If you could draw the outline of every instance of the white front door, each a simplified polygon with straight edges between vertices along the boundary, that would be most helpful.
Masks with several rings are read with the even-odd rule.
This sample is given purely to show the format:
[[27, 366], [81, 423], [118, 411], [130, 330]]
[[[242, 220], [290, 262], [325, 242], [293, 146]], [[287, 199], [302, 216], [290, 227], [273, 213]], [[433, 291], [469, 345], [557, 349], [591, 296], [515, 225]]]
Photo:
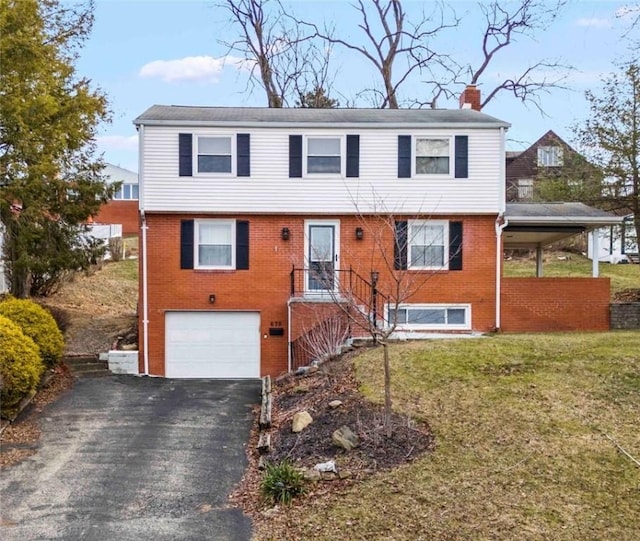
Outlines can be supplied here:
[[339, 221], [320, 220], [316, 221], [307, 220], [305, 224], [305, 266], [306, 270], [305, 277], [305, 291], [312, 293], [320, 293], [330, 291], [338, 291], [339, 249], [339, 240], [340, 236], [339, 227]]

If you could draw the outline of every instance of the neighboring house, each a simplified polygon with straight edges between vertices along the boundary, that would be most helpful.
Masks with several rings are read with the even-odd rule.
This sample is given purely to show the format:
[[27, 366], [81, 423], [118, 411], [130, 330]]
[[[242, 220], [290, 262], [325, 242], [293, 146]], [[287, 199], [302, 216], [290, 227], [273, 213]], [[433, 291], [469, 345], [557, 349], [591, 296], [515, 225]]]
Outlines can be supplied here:
[[[567, 283], [545, 278], [503, 279], [501, 267], [503, 245], [541, 247], [551, 240], [618, 220], [610, 215], [590, 214], [580, 207], [560, 207], [552, 212], [541, 206], [505, 208], [504, 149], [507, 123], [470, 108], [479, 104], [479, 91], [469, 86], [461, 98], [462, 110], [286, 109], [153, 106], [136, 119], [141, 149], [140, 192], [141, 239], [140, 314], [140, 373], [171, 377], [238, 378], [280, 374], [299, 364], [293, 359], [294, 343], [332, 314], [331, 291], [359, 286], [366, 292], [357, 297], [364, 304], [371, 302], [370, 280], [377, 271], [379, 290], [389, 289], [394, 273], [408, 273], [424, 283], [398, 310], [401, 332], [485, 332], [499, 328], [510, 331], [529, 325], [529, 330], [608, 329], [609, 280], [590, 278]], [[388, 223], [389, 230], [378, 238], [369, 227]], [[384, 325], [390, 306], [380, 306], [380, 325]]]
[[122, 183], [119, 190], [117, 191], [109, 202], [102, 206], [99, 212], [93, 219], [94, 224], [122, 224], [122, 235], [127, 236], [133, 236], [138, 235], [139, 228], [138, 215], [138, 201], [139, 197], [138, 174], [134, 172], [111, 164], [107, 164], [103, 172], [106, 177], [109, 184], [120, 182]]
[[[588, 172], [592, 167], [569, 145], [554, 132], [550, 130], [525, 150], [520, 152], [506, 151], [506, 196], [507, 202], [525, 202], [534, 200], [535, 183], [542, 178], [549, 178], [553, 176], [560, 178], [564, 175], [571, 174], [578, 160]], [[567, 180], [567, 182], [579, 182], [576, 178]], [[597, 175], [597, 169], [593, 167], [593, 174]]]

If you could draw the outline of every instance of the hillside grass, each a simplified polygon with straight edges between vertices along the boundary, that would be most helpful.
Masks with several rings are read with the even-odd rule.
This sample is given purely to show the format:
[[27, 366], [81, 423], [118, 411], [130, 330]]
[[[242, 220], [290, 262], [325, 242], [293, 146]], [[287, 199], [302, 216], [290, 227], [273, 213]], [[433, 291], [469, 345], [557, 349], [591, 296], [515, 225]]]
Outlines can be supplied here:
[[[273, 517], [257, 532], [257, 539], [439, 540], [636, 540], [640, 525], [640, 467], [619, 451], [612, 440], [640, 460], [640, 332], [504, 335], [481, 338], [407, 343], [392, 345], [392, 390], [395, 410], [428, 422], [436, 436], [436, 451], [406, 466], [377, 475], [338, 494], [325, 495]], [[370, 399], [382, 403], [382, 351], [375, 348], [354, 360], [363, 393]]]
[[[549, 277], [592, 277], [592, 261], [578, 254], [557, 254], [553, 253], [546, 257], [543, 263], [543, 275]], [[628, 264], [619, 264], [599, 263], [599, 273], [601, 277], [607, 277], [611, 279], [611, 289], [613, 293], [626, 289], [640, 288], [640, 265]], [[510, 277], [532, 277], [536, 275], [536, 265], [535, 258], [530, 259], [515, 259], [504, 262], [504, 275]], [[558, 256], [569, 258], [565, 260], [558, 259]]]

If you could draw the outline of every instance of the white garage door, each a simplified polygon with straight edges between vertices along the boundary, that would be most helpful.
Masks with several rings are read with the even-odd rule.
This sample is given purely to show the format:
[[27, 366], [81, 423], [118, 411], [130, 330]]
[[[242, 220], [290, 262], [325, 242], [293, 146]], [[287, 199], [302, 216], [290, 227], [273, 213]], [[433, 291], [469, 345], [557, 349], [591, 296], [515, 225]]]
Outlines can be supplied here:
[[167, 378], [260, 378], [260, 315], [256, 312], [167, 312], [165, 322], [165, 373]]

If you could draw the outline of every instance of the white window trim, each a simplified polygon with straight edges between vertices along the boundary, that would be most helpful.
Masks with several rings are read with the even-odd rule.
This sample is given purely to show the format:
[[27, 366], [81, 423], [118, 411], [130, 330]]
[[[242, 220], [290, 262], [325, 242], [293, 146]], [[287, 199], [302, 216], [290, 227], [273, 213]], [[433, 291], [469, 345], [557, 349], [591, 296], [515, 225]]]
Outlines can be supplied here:
[[[407, 244], [406, 248], [407, 252], [407, 270], [449, 270], [449, 242], [449, 221], [445, 220], [411, 220], [408, 222], [407, 239]], [[443, 227], [443, 240], [444, 244], [443, 261], [443, 266], [417, 266], [411, 264], [411, 248], [414, 235], [412, 232], [413, 227], [418, 225], [437, 225]]]
[[[218, 176], [227, 177], [236, 176], [237, 172], [237, 150], [236, 146], [237, 140], [236, 134], [222, 133], [199, 133], [195, 135], [195, 144], [193, 150], [192, 166], [193, 176], [202, 176], [209, 177]], [[199, 144], [200, 138], [229, 138], [231, 141], [231, 172], [200, 172], [198, 168]]]
[[[412, 169], [412, 177], [425, 178], [454, 178], [454, 168], [455, 166], [454, 161], [455, 157], [454, 136], [444, 135], [439, 136], [423, 134], [424, 135], [414, 135], [412, 138], [412, 161], [411, 165]], [[418, 155], [417, 154], [417, 140], [420, 139], [448, 140], [449, 144], [449, 172], [446, 174], [417, 173], [417, 167], [416, 167]]]
[[[320, 177], [345, 178], [346, 172], [346, 139], [345, 135], [327, 134], [309, 134], [303, 136], [303, 177]], [[340, 173], [320, 173], [308, 172], [308, 139], [340, 139]]]
[[[199, 220], [194, 220], [194, 269], [207, 270], [235, 270], [236, 266], [236, 220], [212, 219], [201, 219]], [[199, 265], [199, 231], [200, 225], [206, 223], [227, 224], [231, 229], [231, 265], [227, 266], [223, 266]]]
[[[465, 309], [465, 324], [404, 324], [397, 323], [396, 330], [400, 331], [404, 330], [411, 331], [438, 330], [471, 330], [471, 323], [472, 319], [471, 310], [471, 304], [428, 304], [406, 303], [397, 305], [397, 310], [408, 309]], [[386, 311], [385, 316], [388, 322], [390, 317], [390, 311], [396, 309], [395, 305], [387, 304], [385, 308]]]

